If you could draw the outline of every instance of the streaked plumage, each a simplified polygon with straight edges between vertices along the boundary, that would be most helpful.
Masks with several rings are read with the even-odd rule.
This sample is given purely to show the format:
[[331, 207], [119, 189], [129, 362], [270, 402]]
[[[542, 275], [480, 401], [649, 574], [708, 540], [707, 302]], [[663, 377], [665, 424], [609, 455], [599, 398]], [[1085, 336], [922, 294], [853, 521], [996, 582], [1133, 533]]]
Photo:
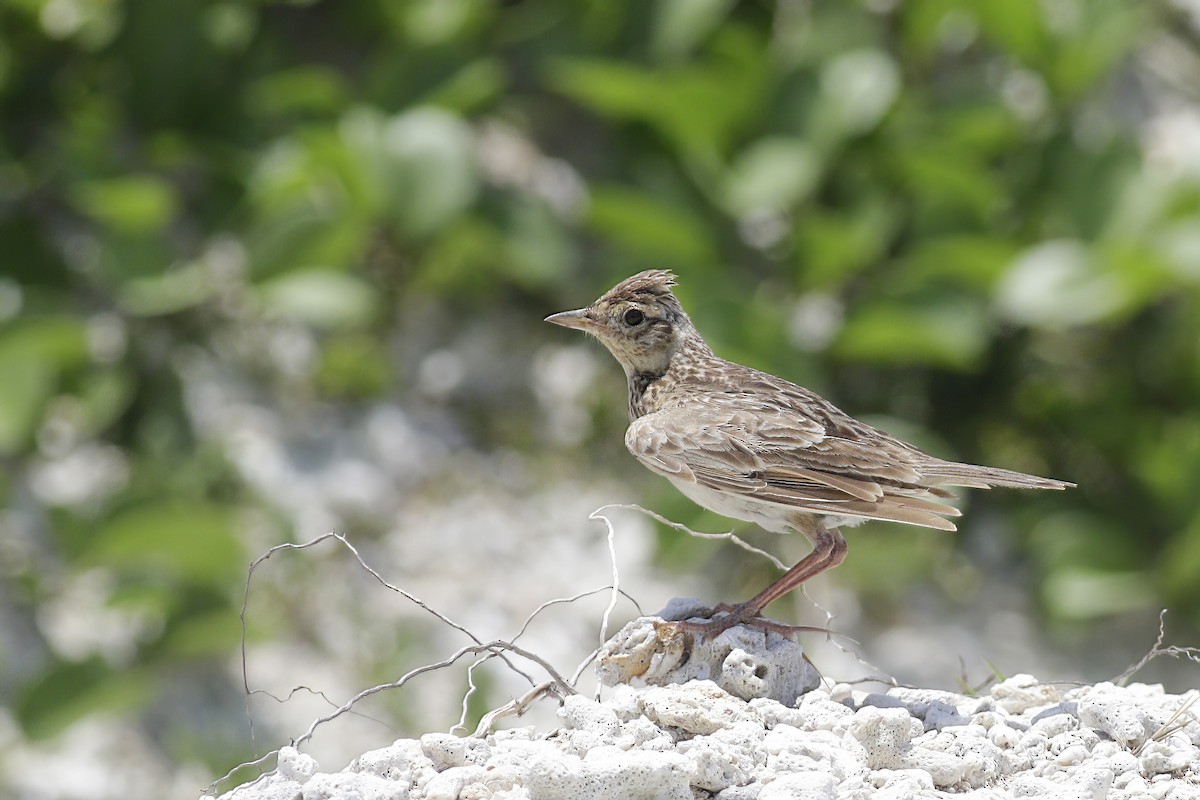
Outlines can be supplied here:
[[846, 547], [836, 527], [869, 519], [888, 520], [952, 531], [959, 510], [938, 500], [953, 496], [943, 486], [1063, 489], [1073, 484], [1000, 469], [941, 460], [846, 414], [815, 393], [770, 374], [721, 359], [706, 344], [670, 290], [675, 280], [671, 273], [652, 269], [623, 281], [586, 308], [549, 316], [546, 321], [584, 331], [597, 337], [621, 363], [628, 377], [630, 425], [624, 439], [629, 450], [649, 469], [664, 476], [693, 501], [720, 514], [757, 523], [773, 532], [801, 531], [814, 541], [815, 552], [757, 597], [738, 607], [739, 619], [756, 615], [766, 604], [812, 576], [841, 562]]

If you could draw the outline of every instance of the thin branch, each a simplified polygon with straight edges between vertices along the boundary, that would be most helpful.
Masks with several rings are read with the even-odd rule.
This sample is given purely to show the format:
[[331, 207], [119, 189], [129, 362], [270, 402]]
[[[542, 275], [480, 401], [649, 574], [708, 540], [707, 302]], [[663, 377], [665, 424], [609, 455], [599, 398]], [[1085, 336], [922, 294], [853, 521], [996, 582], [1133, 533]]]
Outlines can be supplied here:
[[548, 695], [561, 697], [554, 682], [548, 681], [534, 687], [521, 697], [513, 700], [503, 706], [484, 715], [471, 738], [481, 738], [491, 732], [496, 721], [511, 716], [522, 716], [534, 702]]
[[615, 531], [612, 522], [602, 513], [607, 507], [601, 507], [589, 515], [589, 519], [602, 521], [606, 527], [606, 541], [609, 555], [612, 578], [612, 590], [609, 602], [602, 616], [599, 632], [599, 643], [601, 647], [608, 637], [608, 627], [611, 615], [616, 605], [620, 589], [619, 576], [615, 546]]
[[[382, 692], [401, 688], [411, 680], [425, 673], [450, 667], [466, 655], [488, 653], [494, 657], [500, 657], [505, 653], [511, 653], [537, 664], [552, 678], [543, 684], [534, 684], [538, 697], [548, 694], [564, 697], [579, 693], [554, 667], [538, 655], [506, 641], [495, 641], [465, 646], [447, 658], [412, 670], [395, 681], [370, 687], [357, 693], [333, 711], [314, 720], [303, 734], [290, 743], [297, 748], [312, 738], [319, 727], [349, 712], [361, 701], [368, 697]], [[277, 748], [252, 761], [239, 764], [208, 787], [208, 791], [214, 791], [219, 784], [227, 780], [240, 769], [260, 765], [273, 756], [277, 756], [281, 749]], [[259, 780], [275, 771], [260, 776]]]
[[491, 642], [465, 646], [446, 659], [414, 669], [395, 681], [374, 686], [361, 691], [352, 697], [331, 713], [312, 722], [306, 732], [293, 742], [293, 746], [298, 746], [310, 739], [319, 726], [334, 719], [350, 710], [356, 704], [365, 698], [381, 692], [400, 688], [412, 679], [422, 674], [451, 666], [464, 656], [489, 652], [498, 657], [504, 652], [510, 652], [537, 664], [551, 676], [551, 681], [565, 697], [578, 693], [557, 670], [540, 656], [504, 640], [496, 640]]
[[1186, 658], [1200, 665], [1200, 648], [1192, 647], [1164, 646], [1165, 636], [1165, 617], [1167, 613], [1167, 609], [1160, 610], [1158, 633], [1154, 645], [1142, 658], [1114, 679], [1113, 683], [1119, 686], [1125, 686], [1131, 678], [1151, 661], [1161, 656], [1180, 657]]
[[[277, 553], [286, 550], [302, 551], [332, 539], [344, 546], [353, 555], [359, 566], [379, 584], [405, 598], [447, 625], [462, 633], [477, 644], [482, 644], [482, 640], [464, 626], [437, 610], [421, 599], [384, 579], [381, 574], [368, 564], [354, 545], [343, 535], [336, 532], [330, 532], [303, 543], [283, 543], [272, 547], [249, 564], [244, 589], [243, 603], [240, 611], [241, 635], [240, 653], [243, 685], [246, 699], [245, 708], [252, 745], [256, 737], [253, 715], [249, 705], [250, 699], [258, 690], [252, 690], [249, 685], [247, 655], [247, 614], [253, 577], [258, 567]], [[537, 685], [533, 677], [518, 667], [502, 653], [497, 653], [499, 657], [515, 672], [525, 678], [531, 686]]]
[[469, 711], [469, 704], [470, 698], [477, 692], [477, 687], [474, 681], [474, 676], [475, 670], [487, 661], [494, 656], [489, 654], [478, 659], [471, 664], [467, 671], [467, 677], [468, 689], [464, 694], [461, 701], [461, 711], [459, 721], [448, 732], [453, 735], [457, 730], [462, 729], [465, 733], [466, 727], [466, 722]]
[[[569, 597], [552, 599], [541, 604], [527, 617], [519, 631], [510, 641], [515, 642], [524, 635], [531, 623], [541, 612], [554, 605], [573, 603], [584, 598], [613, 589], [612, 585], [586, 591]], [[618, 589], [619, 593], [633, 604], [639, 615], [645, 615], [636, 599], [623, 590]]]
[[726, 540], [745, 550], [768, 560], [782, 571], [786, 571], [789, 567], [773, 555], [750, 544], [736, 535], [732, 530], [724, 533], [715, 533], [697, 532], [680, 523], [668, 519], [652, 511], [635, 504], [609, 504], [598, 509], [593, 513], [593, 517], [601, 512], [611, 508], [615, 508], [636, 511], [652, 518], [663, 524], [699, 539]]

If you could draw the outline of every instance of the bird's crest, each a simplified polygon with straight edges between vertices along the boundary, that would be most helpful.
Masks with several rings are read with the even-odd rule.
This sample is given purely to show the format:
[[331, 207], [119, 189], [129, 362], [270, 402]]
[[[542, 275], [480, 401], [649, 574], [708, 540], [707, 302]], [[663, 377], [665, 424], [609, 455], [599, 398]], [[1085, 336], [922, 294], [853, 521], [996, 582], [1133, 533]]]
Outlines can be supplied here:
[[621, 299], [651, 299], [671, 294], [670, 287], [676, 285], [676, 277], [672, 272], [665, 270], [647, 270], [630, 277], [613, 287], [602, 299], [611, 301]]

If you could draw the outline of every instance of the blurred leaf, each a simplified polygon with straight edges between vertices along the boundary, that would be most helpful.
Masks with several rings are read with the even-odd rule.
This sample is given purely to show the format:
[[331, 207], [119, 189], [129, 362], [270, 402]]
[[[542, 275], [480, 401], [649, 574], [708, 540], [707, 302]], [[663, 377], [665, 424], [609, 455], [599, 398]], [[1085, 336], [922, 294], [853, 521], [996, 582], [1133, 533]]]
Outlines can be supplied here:
[[44, 316], [36, 318], [24, 318], [0, 329], [0, 356], [23, 356], [46, 363], [60, 370], [75, 369], [85, 364], [88, 359], [86, 340], [86, 327], [83, 320], [71, 317]]
[[147, 674], [136, 670], [115, 671], [96, 658], [81, 662], [57, 662], [33, 683], [23, 688], [15, 705], [16, 716], [27, 736], [33, 739], [45, 739], [58, 733], [80, 718], [98, 712], [129, 708], [149, 699], [154, 687]]
[[707, 229], [698, 218], [647, 193], [616, 186], [593, 187], [588, 213], [588, 226], [604, 237], [635, 252], [667, 260], [673, 264], [709, 263], [715, 260], [715, 246]]
[[826, 64], [821, 75], [821, 95], [815, 115], [816, 132], [822, 141], [834, 140], [867, 132], [875, 127], [895, 102], [901, 88], [900, 74], [896, 64], [886, 53], [875, 50], [858, 50], [839, 55]]
[[204, 26], [211, 42], [220, 49], [230, 51], [242, 50], [251, 43], [257, 30], [256, 8], [237, 2], [211, 2], [205, 10], [204, 17]]
[[1007, 154], [1021, 142], [1022, 126], [1010, 108], [996, 103], [980, 103], [955, 106], [937, 117], [937, 131], [929, 133], [952, 151], [970, 153], [976, 158]]
[[1153, 436], [1139, 437], [1132, 449], [1134, 473], [1152, 489], [1158, 506], [1165, 508], [1176, 508], [1185, 514], [1195, 511], [1197, 480], [1200, 476], [1200, 417], [1162, 415], [1155, 422]]
[[392, 210], [402, 231], [413, 236], [426, 236], [441, 228], [473, 202], [478, 191], [478, 178], [475, 163], [473, 136], [469, 127], [456, 116], [440, 109], [420, 108], [396, 116], [387, 123], [382, 132], [380, 160], [376, 163], [367, 162], [364, 166], [386, 181], [392, 201]]
[[[260, 224], [273, 222], [274, 218], [299, 208], [327, 216], [340, 206], [354, 201], [369, 208], [379, 203], [377, 197], [363, 197], [374, 188], [363, 175], [352, 153], [358, 149], [369, 154], [377, 150], [381, 117], [376, 114], [349, 112], [342, 117], [337, 132], [320, 126], [312, 128], [263, 146], [254, 168], [249, 176], [247, 189], [251, 203], [264, 219]], [[356, 139], [353, 135], [361, 130], [363, 134]]]
[[452, 40], [460, 34], [472, 19], [473, 13], [487, 9], [487, 4], [481, 4], [468, 0], [411, 0], [402, 5], [406, 34], [413, 43], [424, 46], [436, 45]]
[[942, 532], [923, 530], [902, 531], [895, 525], [875, 522], [865, 524], [854, 532], [856, 558], [845, 565], [847, 582], [859, 593], [866, 595], [879, 595], [890, 601], [902, 595], [915, 584], [926, 581], [930, 564], [939, 562], [939, 557], [953, 547], [953, 539]]
[[424, 99], [427, 104], [459, 113], [467, 113], [494, 100], [504, 91], [507, 80], [507, 76], [503, 62], [494, 58], [480, 58], [465, 65], [449, 79], [439, 86]]
[[252, 113], [270, 116], [278, 116], [305, 113], [331, 114], [343, 108], [348, 98], [348, 93], [339, 73], [324, 67], [310, 66], [279, 72], [262, 77], [248, 87], [247, 102]]
[[571, 59], [552, 62], [547, 78], [551, 85], [599, 114], [616, 119], [632, 119], [654, 116], [655, 97], [660, 94], [657, 76], [642, 69], [620, 62], [605, 62]]
[[415, 281], [418, 286], [431, 289], [437, 294], [452, 294], [493, 290], [497, 275], [504, 269], [506, 240], [501, 230], [491, 223], [469, 215], [456, 220], [441, 236], [434, 239], [425, 250], [419, 263]]
[[54, 392], [58, 372], [52, 363], [4, 347], [0, 352], [0, 386], [4, 387], [0, 394], [0, 454], [13, 455], [24, 449], [31, 440], [37, 427], [41, 421], [45, 404]]
[[174, 660], [189, 659], [202, 659], [230, 652], [237, 647], [240, 641], [240, 629], [231, 623], [231, 608], [222, 608], [214, 612], [188, 615], [168, 628], [160, 644], [162, 654]]
[[904, 285], [910, 289], [924, 285], [931, 287], [942, 286], [949, 282], [962, 286], [989, 291], [1009, 266], [1017, 254], [1017, 248], [1009, 242], [988, 236], [952, 235], [927, 239], [914, 245], [903, 261]]
[[136, 387], [135, 376], [129, 370], [118, 368], [111, 368], [95, 372], [87, 376], [82, 382], [78, 393], [87, 430], [91, 433], [98, 434], [109, 428], [129, 407], [134, 398]]
[[960, 0], [913, 0], [904, 5], [901, 20], [907, 48], [923, 60], [930, 60], [941, 50], [954, 50], [963, 47], [975, 38], [979, 26], [977, 17], [971, 3]]
[[267, 315], [327, 328], [364, 327], [375, 319], [379, 309], [377, 292], [360, 278], [343, 273], [326, 270], [312, 269], [292, 272], [259, 285], [257, 292]]
[[733, 0], [658, 0], [656, 5], [651, 47], [660, 58], [675, 59], [690, 53], [703, 38], [711, 33], [728, 14], [734, 4]]
[[1153, 604], [1156, 599], [1153, 583], [1145, 572], [1107, 572], [1082, 568], [1065, 567], [1052, 572], [1046, 579], [1043, 592], [1046, 605], [1056, 616], [1070, 620], [1086, 620], [1143, 609]]
[[178, 214], [178, 201], [174, 189], [164, 180], [151, 176], [128, 176], [79, 183], [73, 188], [73, 199], [80, 211], [114, 230], [128, 234], [144, 234], [158, 232]]
[[230, 510], [209, 504], [197, 504], [167, 499], [137, 506], [116, 515], [97, 529], [82, 562], [91, 565], [103, 564], [116, 569], [119, 573], [152, 576], [155, 581], [175, 581], [205, 583], [227, 583], [243, 569], [243, 557], [233, 533], [233, 515]]
[[294, 270], [348, 268], [359, 261], [367, 243], [368, 230], [364, 222], [345, 214], [332, 218], [329, 211], [299, 204], [265, 216], [249, 233], [247, 239], [249, 262], [256, 277], [267, 277]]
[[[1136, 556], [1139, 544], [1128, 537], [1119, 524], [1096, 515], [1092, 509], [1080, 511], [1061, 511], [1039, 518], [1033, 526], [1029, 536], [1029, 553], [1047, 574], [1069, 568], [1101, 573], [1123, 573]], [[1021, 468], [1020, 462], [1016, 462], [1016, 468]], [[1011, 441], [1012, 436], [1004, 437]]]
[[518, 200], [511, 203], [506, 231], [505, 256], [497, 266], [518, 285], [533, 288], [546, 285], [574, 260], [573, 242], [559, 220], [544, 203], [526, 200]]
[[1059, 95], [1068, 98], [1077, 98], [1089, 91], [1132, 50], [1142, 34], [1146, 10], [1143, 5], [1109, 0], [1090, 0], [1086, 12], [1079, 10], [1078, 30], [1059, 48], [1052, 65], [1047, 71], [1047, 79]]
[[1193, 514], [1190, 524], [1167, 544], [1158, 560], [1168, 596], [1194, 607], [1197, 602], [1195, 587], [1200, 583], [1200, 514]]
[[712, 57], [704, 62], [652, 71], [634, 67], [622, 62], [593, 59], [560, 59], [550, 62], [547, 83], [599, 114], [618, 120], [638, 120], [650, 123], [686, 154], [711, 159], [728, 147], [736, 131], [750, 122], [765, 101], [770, 78], [761, 41], [744, 29], [731, 26], [723, 30], [712, 47]]
[[846, 321], [833, 345], [833, 351], [839, 358], [880, 363], [926, 363], [950, 369], [965, 370], [977, 365], [987, 345], [989, 332], [987, 317], [969, 303], [960, 301], [952, 304], [924, 307], [894, 304], [881, 304], [856, 310]]
[[1049, 43], [1044, 26], [1043, 12], [1038, 0], [979, 0], [971, 5], [979, 20], [982, 33], [1004, 51], [1027, 65], [1036, 64], [1044, 54]]
[[725, 191], [727, 208], [738, 215], [765, 209], [780, 211], [787, 210], [808, 196], [816, 186], [821, 174], [821, 159], [812, 147], [800, 139], [780, 137], [768, 137], [755, 142], [740, 155], [731, 169]]
[[797, 248], [796, 257], [803, 285], [807, 287], [823, 287], [842, 280], [873, 263], [882, 256], [896, 224], [894, 212], [882, 203], [872, 203], [845, 214], [825, 213], [815, 210], [807, 212], [797, 220], [795, 237]]
[[1055, 329], [1096, 322], [1108, 318], [1126, 307], [1128, 298], [1121, 283], [1113, 274], [1102, 271], [1088, 249], [1080, 242], [1067, 240], [1038, 244], [1021, 255], [1007, 271], [997, 289], [996, 301], [1000, 312], [1009, 319], [1020, 324]]
[[904, 186], [925, 212], [948, 226], [950, 221], [966, 218], [972, 221], [986, 222], [995, 216], [1006, 204], [1005, 192], [996, 179], [984, 165], [975, 162], [970, 156], [940, 148], [927, 150], [911, 149], [894, 154], [894, 161]]
[[392, 359], [386, 348], [373, 337], [362, 335], [342, 335], [332, 339], [322, 348], [320, 364], [315, 377], [318, 386], [326, 396], [356, 399], [369, 399], [383, 396], [391, 386], [392, 374], [391, 365]]
[[193, 263], [165, 270], [156, 275], [135, 278], [125, 281], [120, 287], [118, 293], [123, 310], [128, 314], [147, 317], [176, 313], [196, 306], [207, 300], [217, 288], [214, 284], [214, 279], [208, 267], [201, 263]]
[[1154, 244], [1158, 247], [1158, 253], [1174, 272], [1176, 277], [1182, 281], [1200, 286], [1200, 218], [1191, 218], [1165, 227], [1155, 238]]

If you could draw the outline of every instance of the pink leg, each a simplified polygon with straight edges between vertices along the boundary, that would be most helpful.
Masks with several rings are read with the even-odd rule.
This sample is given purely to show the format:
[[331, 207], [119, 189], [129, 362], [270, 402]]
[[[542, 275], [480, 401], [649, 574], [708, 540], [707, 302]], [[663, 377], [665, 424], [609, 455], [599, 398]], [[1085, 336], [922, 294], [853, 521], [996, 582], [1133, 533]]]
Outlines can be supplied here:
[[714, 609], [714, 613], [729, 612], [722, 616], [703, 622], [681, 622], [673, 624], [684, 630], [690, 630], [709, 640], [737, 624], [748, 623], [786, 635], [797, 630], [806, 630], [762, 620], [759, 616], [763, 609], [776, 600], [781, 598], [810, 579], [841, 564], [846, 557], [848, 545], [838, 529], [825, 529], [806, 519], [796, 527], [812, 541], [814, 550], [761, 592], [743, 603], [733, 606], [723, 604]]
[[808, 534], [812, 540], [814, 547], [813, 551], [765, 589], [750, 599], [734, 608], [733, 615], [746, 619], [758, 616], [765, 607], [789, 593], [808, 580], [823, 572], [840, 565], [846, 557], [848, 546], [840, 531], [835, 528]]

